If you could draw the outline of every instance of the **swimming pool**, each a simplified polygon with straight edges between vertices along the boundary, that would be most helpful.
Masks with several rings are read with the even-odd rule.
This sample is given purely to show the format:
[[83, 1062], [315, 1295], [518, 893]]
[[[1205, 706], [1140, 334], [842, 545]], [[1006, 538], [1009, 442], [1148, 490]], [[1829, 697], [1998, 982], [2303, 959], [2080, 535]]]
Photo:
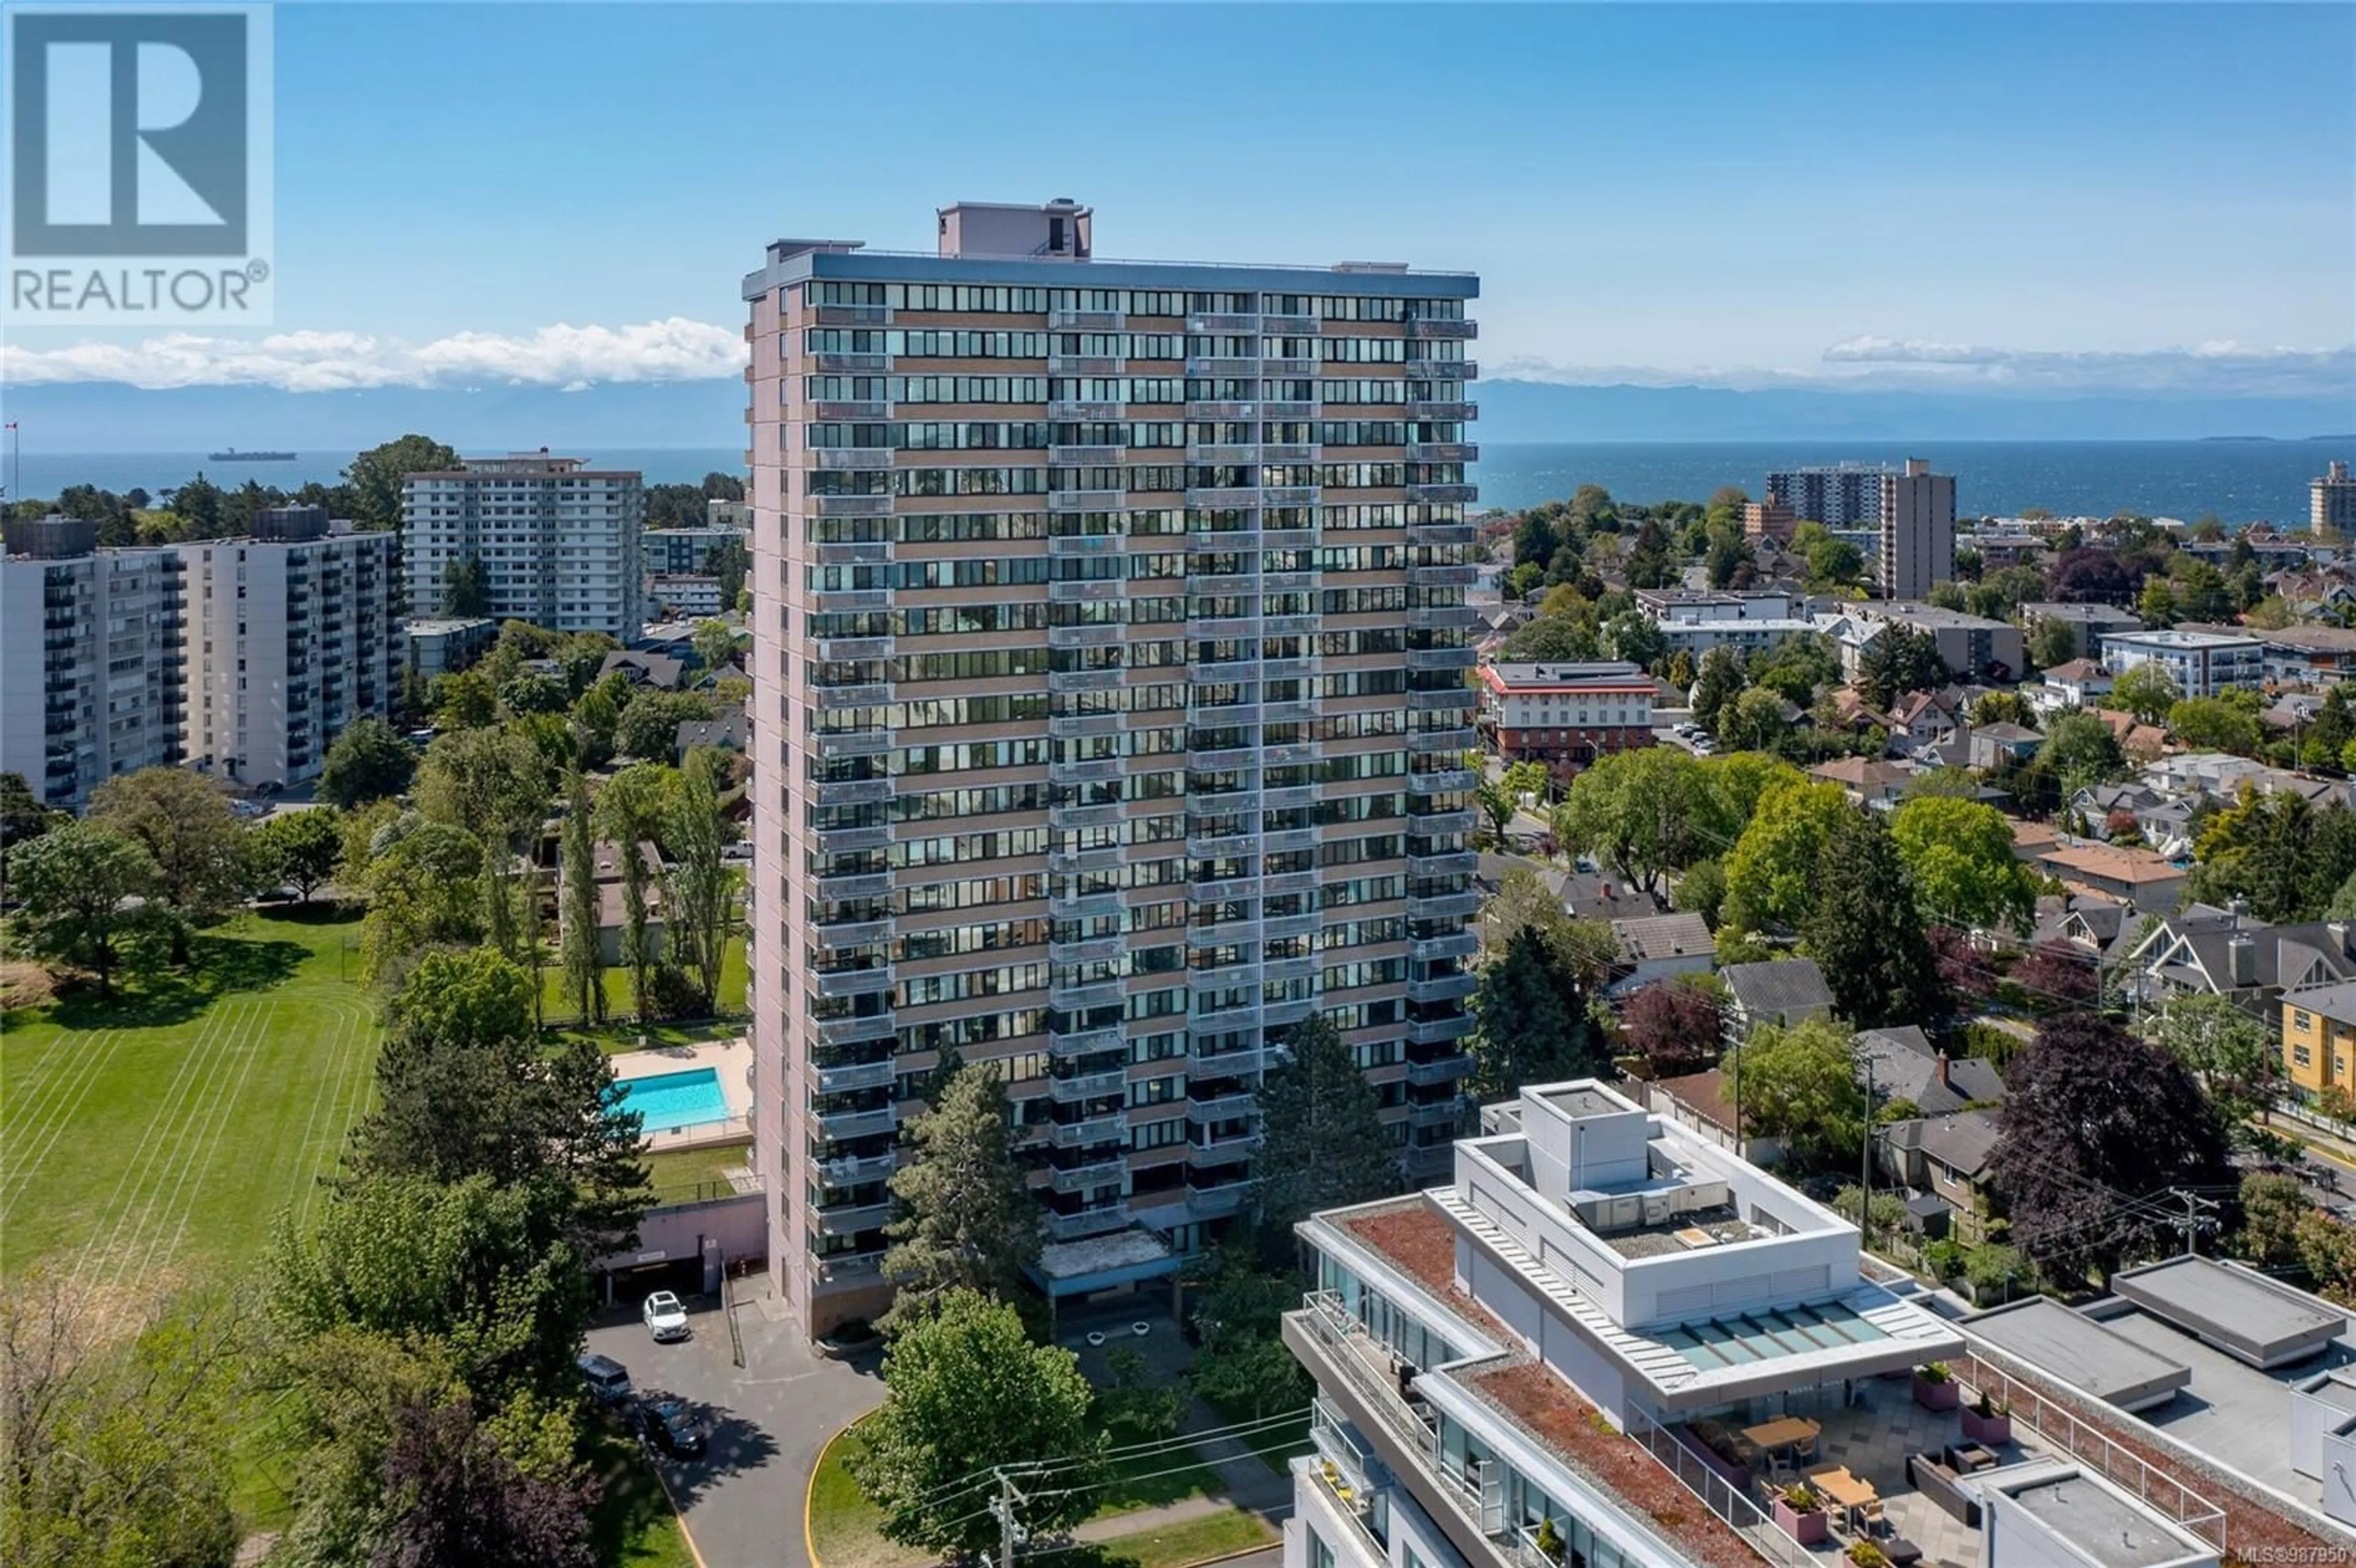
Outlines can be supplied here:
[[644, 1131], [648, 1134], [726, 1119], [731, 1115], [715, 1068], [707, 1067], [623, 1081], [624, 1107], [642, 1115]]

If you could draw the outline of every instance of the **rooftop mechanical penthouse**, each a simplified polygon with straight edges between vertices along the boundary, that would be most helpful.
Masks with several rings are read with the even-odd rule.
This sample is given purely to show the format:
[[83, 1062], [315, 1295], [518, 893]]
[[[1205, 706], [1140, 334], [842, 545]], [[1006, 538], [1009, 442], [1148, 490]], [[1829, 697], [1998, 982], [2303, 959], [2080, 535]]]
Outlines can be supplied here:
[[755, 1162], [766, 1183], [772, 1271], [809, 1332], [884, 1305], [878, 1268], [903, 1107], [948, 1049], [1009, 1078], [1048, 1237], [1044, 1282], [1058, 1295], [1165, 1272], [1241, 1205], [1261, 1076], [1288, 1028], [1323, 1011], [1356, 1048], [1408, 1157], [1436, 1176], [1461, 1120], [1471, 912], [1467, 563], [1473, 277], [1376, 263], [1305, 267], [1103, 261], [1088, 208], [1063, 199], [1034, 207], [966, 203], [937, 213], [937, 253], [874, 252], [851, 240], [779, 240], [747, 279], [754, 576]]

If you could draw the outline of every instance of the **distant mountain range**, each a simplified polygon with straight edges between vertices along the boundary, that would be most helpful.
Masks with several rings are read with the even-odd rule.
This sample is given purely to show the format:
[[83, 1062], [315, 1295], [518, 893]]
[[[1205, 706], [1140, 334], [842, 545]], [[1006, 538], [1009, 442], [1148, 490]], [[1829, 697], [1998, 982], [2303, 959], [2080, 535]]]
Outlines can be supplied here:
[[[734, 379], [599, 385], [573, 392], [528, 384], [466, 389], [391, 388], [365, 391], [303, 393], [239, 386], [145, 390], [116, 383], [65, 383], [10, 389], [7, 415], [21, 423], [27, 442], [53, 453], [204, 451], [230, 443], [314, 451], [357, 449], [412, 430], [472, 450], [557, 446], [734, 448], [743, 445], [744, 386]], [[1489, 442], [1636, 442], [2193, 439], [2249, 436], [2297, 440], [2352, 428], [2356, 399], [2226, 399], [2176, 396], [2055, 398], [1912, 391], [1579, 385], [1497, 379], [1478, 384], [1478, 439]]]

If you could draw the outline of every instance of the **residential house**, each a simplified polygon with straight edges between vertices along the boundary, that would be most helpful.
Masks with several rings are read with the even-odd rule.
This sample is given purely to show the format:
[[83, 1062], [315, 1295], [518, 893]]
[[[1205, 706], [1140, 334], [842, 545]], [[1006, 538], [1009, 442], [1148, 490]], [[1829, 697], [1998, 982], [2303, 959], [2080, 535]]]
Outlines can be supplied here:
[[2344, 922], [2265, 923], [2232, 910], [2197, 905], [2136, 935], [2117, 950], [2116, 963], [2129, 993], [2149, 1006], [2163, 1006], [2169, 997], [2181, 995], [2222, 995], [2272, 1023], [2273, 1008], [2287, 996], [2356, 979], [2356, 926]]
[[1993, 1064], [1975, 1057], [1951, 1058], [1940, 1051], [1920, 1027], [1909, 1025], [1861, 1031], [1854, 1042], [1858, 1082], [1866, 1083], [1868, 1066], [1877, 1110], [1903, 1101], [1923, 1116], [1940, 1116], [2001, 1101], [2006, 1093], [2004, 1082]]
[[1833, 997], [1817, 964], [1810, 958], [1787, 958], [1724, 966], [1719, 973], [1728, 991], [1726, 1023], [1729, 1044], [1740, 1044], [1760, 1025], [1772, 1024], [1783, 1027], [1832, 1016]]
[[2109, 952], [2130, 929], [2129, 906], [2114, 899], [2087, 895], [2072, 895], [2052, 901], [2054, 908], [2045, 909], [2048, 901], [2040, 900], [2040, 918], [2029, 940], [2032, 947], [2060, 941], [2095, 959]]
[[2029, 701], [2040, 716], [2047, 717], [2067, 710], [2096, 707], [2113, 691], [2114, 678], [2109, 671], [2094, 660], [2081, 656], [2044, 671], [2041, 684], [2025, 689]]
[[2008, 623], [1943, 608], [1918, 600], [1865, 601], [1848, 607], [1848, 613], [1869, 624], [1903, 624], [1931, 637], [1946, 667], [1960, 678], [1987, 677], [2003, 683], [2017, 679], [2025, 668], [2021, 628]]
[[2001, 722], [1975, 728], [1968, 735], [1969, 765], [1979, 770], [1993, 770], [2011, 762], [2025, 760], [2035, 755], [2045, 739], [2039, 732], [2016, 724]]
[[1891, 1124], [1879, 1132], [1877, 1163], [1909, 1189], [1936, 1197], [1950, 1211], [1949, 1232], [1965, 1240], [1977, 1240], [1985, 1233], [1987, 1185], [1990, 1161], [1999, 1137], [1997, 1115], [1987, 1109], [1972, 1109]]
[[1886, 809], [1895, 805], [1913, 773], [1911, 769], [1889, 762], [1850, 756], [1822, 763], [1809, 770], [1809, 776], [1818, 782], [1838, 784], [1852, 804]]
[[2182, 899], [2188, 873], [2150, 850], [2088, 843], [2061, 843], [2039, 858], [2038, 865], [2075, 891], [2090, 892], [2121, 900], [2139, 910], [2163, 912], [2174, 910]]
[[1943, 693], [1918, 691], [1902, 695], [1892, 707], [1889, 721], [1892, 747], [1902, 752], [1915, 752], [1956, 739], [1965, 727], [1960, 701]]
[[2011, 823], [2015, 856], [2019, 860], [2030, 863], [2040, 862], [2045, 854], [2059, 845], [2059, 838], [2053, 828], [2047, 824], [2014, 818]]
[[677, 757], [682, 762], [691, 751], [701, 748], [714, 748], [732, 752], [744, 752], [747, 746], [750, 726], [746, 713], [740, 708], [727, 710], [714, 720], [680, 721], [674, 735]]
[[2163, 727], [2143, 723], [2128, 713], [2116, 709], [2095, 708], [2088, 710], [2110, 728], [2124, 754], [2132, 763], [2149, 764], [2168, 752], [2169, 744], [2168, 733]]
[[1722, 1070], [1716, 1069], [1654, 1080], [1645, 1086], [1647, 1108], [1744, 1159], [1764, 1167], [1780, 1163], [1786, 1150], [1783, 1139], [1750, 1132], [1737, 1145], [1738, 1109], [1728, 1095], [1729, 1083]]
[[1624, 994], [1654, 981], [1687, 974], [1708, 974], [1715, 967], [1715, 939], [1703, 917], [1696, 913], [1668, 913], [1614, 919], [1610, 923], [1620, 947], [1620, 958], [1607, 990], [1612, 994]]
[[2301, 1099], [2309, 1100], [2331, 1089], [2356, 1093], [2356, 1072], [2351, 1072], [2351, 1061], [2356, 1061], [2356, 983], [2342, 983], [2292, 993], [2284, 999], [2280, 1027], [2281, 1059], [2289, 1081]]
[[640, 650], [621, 650], [607, 654], [600, 664], [596, 677], [601, 680], [612, 674], [620, 673], [636, 688], [669, 691], [681, 690], [685, 685], [688, 660], [668, 654]]

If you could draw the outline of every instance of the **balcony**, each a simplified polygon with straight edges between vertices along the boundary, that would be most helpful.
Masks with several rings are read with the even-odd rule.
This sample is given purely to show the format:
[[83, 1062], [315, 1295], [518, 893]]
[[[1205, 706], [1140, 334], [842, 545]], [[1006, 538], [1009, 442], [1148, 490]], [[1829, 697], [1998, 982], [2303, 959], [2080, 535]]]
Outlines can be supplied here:
[[1475, 580], [1477, 569], [1472, 565], [1457, 564], [1410, 565], [1407, 570], [1409, 584], [1419, 587], [1470, 587]]
[[1410, 400], [1406, 406], [1409, 419], [1419, 421], [1465, 422], [1478, 418], [1478, 404], [1471, 401], [1432, 401]]
[[1315, 485], [1270, 485], [1261, 489], [1261, 504], [1266, 507], [1313, 507], [1320, 502], [1320, 488]]
[[1314, 976], [1322, 965], [1323, 960], [1316, 954], [1304, 954], [1283, 957], [1265, 957], [1261, 962], [1261, 974], [1264, 983], [1272, 985]]
[[1117, 1025], [1106, 1028], [1051, 1033], [1048, 1039], [1050, 1055], [1056, 1061], [1075, 1061], [1109, 1052], [1127, 1051], [1127, 1039], [1123, 1027]]
[[830, 998], [875, 995], [888, 992], [894, 982], [892, 965], [886, 963], [869, 967], [819, 972], [812, 977], [811, 989], [819, 996]]
[[1477, 485], [1464, 483], [1408, 484], [1407, 499], [1411, 503], [1471, 503], [1477, 499]]
[[1124, 1002], [1125, 995], [1121, 982], [1116, 978], [1079, 984], [1051, 984], [1048, 994], [1050, 1006], [1060, 1011], [1074, 1013], [1085, 1013], [1099, 1008], [1119, 1007]]
[[887, 470], [894, 466], [894, 452], [885, 448], [822, 448], [812, 451], [816, 469], [830, 471], [872, 471]]
[[1073, 1148], [1127, 1139], [1128, 1120], [1125, 1111], [1090, 1116], [1079, 1121], [1050, 1123], [1048, 1143], [1055, 1148]]
[[1465, 1105], [1462, 1098], [1451, 1097], [1443, 1100], [1408, 1104], [1407, 1119], [1408, 1126], [1421, 1128], [1460, 1126], [1465, 1119]]
[[1051, 916], [1057, 920], [1079, 920], [1118, 916], [1125, 911], [1125, 900], [1123, 892], [1108, 890], [1096, 892], [1055, 894], [1050, 896], [1048, 905]]
[[1184, 493], [1187, 507], [1216, 509], [1258, 507], [1261, 503], [1261, 491], [1258, 486], [1192, 487]]
[[1186, 448], [1186, 460], [1190, 464], [1232, 466], [1255, 466], [1262, 461], [1262, 448], [1257, 444], [1190, 443]]
[[1477, 651], [1471, 647], [1457, 647], [1408, 648], [1406, 653], [1408, 667], [1412, 670], [1462, 669], [1474, 667], [1477, 663]]
[[1317, 376], [1321, 369], [1320, 362], [1312, 358], [1273, 357], [1264, 356], [1260, 362], [1262, 376], [1271, 378], [1306, 378]]
[[1263, 329], [1263, 318], [1258, 313], [1205, 313], [1188, 315], [1185, 318], [1185, 331], [1190, 336], [1221, 335], [1226, 336], [1258, 336]]
[[1410, 957], [1419, 962], [1437, 962], [1453, 958], [1469, 957], [1478, 951], [1479, 940], [1474, 933], [1459, 931], [1448, 934], [1410, 940]]
[[849, 1140], [894, 1132], [897, 1127], [897, 1106], [887, 1105], [877, 1109], [814, 1114], [812, 1119], [821, 1138], [830, 1142]]
[[1408, 1021], [1407, 1038], [1410, 1043], [1419, 1045], [1440, 1044], [1462, 1039], [1472, 1032], [1474, 1021], [1469, 1015], [1459, 1014], [1437, 1019]]
[[820, 1280], [829, 1283], [868, 1280], [880, 1273], [884, 1253], [879, 1251], [813, 1256], [812, 1269]]
[[810, 1024], [810, 1038], [821, 1045], [857, 1045], [862, 1040], [888, 1040], [901, 1029], [891, 1012], [864, 1012], [857, 1017], [833, 1017]]
[[813, 367], [818, 373], [878, 373], [887, 371], [891, 366], [891, 355], [883, 353], [841, 352], [823, 352], [812, 356]]
[[1469, 688], [1460, 687], [1442, 690], [1412, 690], [1408, 693], [1409, 709], [1415, 711], [1430, 711], [1451, 709], [1469, 709], [1477, 703], [1477, 694]]
[[[1273, 1065], [1277, 1053], [1268, 1047], [1253, 1047], [1206, 1055], [1190, 1056], [1187, 1060], [1187, 1074], [1191, 1083], [1256, 1075]], [[1228, 1014], [1200, 1015], [1194, 1020], [1198, 1028], [1226, 1029]], [[1255, 1008], [1234, 1009], [1236, 1014], [1257, 1013]]]
[[1319, 912], [1311, 911], [1302, 913], [1285, 915], [1265, 915], [1261, 922], [1262, 933], [1265, 940], [1275, 941], [1313, 935], [1322, 928], [1323, 917]]
[[1058, 1193], [1076, 1193], [1119, 1183], [1128, 1172], [1126, 1152], [1108, 1158], [1093, 1160], [1086, 1164], [1069, 1167], [1056, 1166], [1050, 1168], [1050, 1186]]
[[1198, 400], [1184, 404], [1186, 418], [1191, 421], [1254, 420], [1259, 417], [1259, 404], [1254, 401]]
[[822, 517], [880, 517], [892, 516], [894, 497], [889, 495], [821, 495], [809, 497], [808, 502], [815, 516]]
[[875, 755], [890, 751], [894, 744], [892, 732], [886, 729], [870, 728], [860, 731], [821, 734], [815, 738], [813, 745], [818, 756], [823, 760], [836, 760]]
[[1261, 361], [1258, 357], [1190, 357], [1183, 362], [1186, 377], [1197, 379], [1257, 379], [1261, 372]]
[[1476, 444], [1466, 443], [1411, 443], [1407, 446], [1407, 460], [1412, 463], [1469, 463], [1477, 461], [1480, 450]]
[[820, 421], [880, 421], [891, 418], [892, 405], [884, 400], [823, 400], [813, 403], [811, 418]]
[[[1128, 590], [1125, 581], [1118, 579], [1053, 581], [1048, 585], [1048, 597], [1051, 603], [1087, 603], [1116, 601], [1123, 597]], [[1093, 493], [1065, 493], [1068, 495]]]
[[813, 886], [820, 897], [830, 901], [840, 902], [888, 896], [893, 889], [893, 874], [887, 870], [853, 872], [818, 876], [813, 879]]
[[1126, 329], [1127, 315], [1124, 312], [1084, 310], [1067, 307], [1056, 307], [1047, 312], [1047, 325], [1050, 329], [1117, 332]]
[[892, 841], [893, 829], [887, 825], [876, 823], [817, 830], [810, 835], [810, 842], [820, 855], [832, 856], [887, 848]]
[[1056, 512], [1113, 511], [1120, 509], [1125, 503], [1127, 492], [1117, 489], [1065, 489], [1050, 492], [1046, 497], [1048, 511]]
[[1187, 1203], [1190, 1213], [1197, 1217], [1207, 1218], [1231, 1214], [1240, 1209], [1250, 1186], [1248, 1179], [1240, 1179], [1213, 1186], [1189, 1188]]
[[1188, 1121], [1200, 1125], [1208, 1125], [1242, 1119], [1256, 1113], [1258, 1108], [1257, 1096], [1249, 1093], [1232, 1093], [1204, 1098], [1191, 1098], [1186, 1101]]
[[1410, 773], [1407, 779], [1410, 794], [1424, 795], [1468, 791], [1475, 787], [1478, 782], [1476, 774], [1471, 770], [1459, 768]]
[[1270, 701], [1262, 705], [1264, 721], [1271, 723], [1284, 723], [1312, 720], [1321, 717], [1323, 711], [1322, 700], [1314, 698], [1282, 701]]
[[1124, 680], [1123, 671], [1118, 668], [1064, 670], [1050, 671], [1046, 677], [1050, 693], [1064, 694], [1111, 690], [1119, 688]]
[[891, 935], [893, 922], [887, 918], [873, 920], [818, 925], [813, 932], [814, 938], [822, 948], [838, 951], [865, 946], [886, 941]]
[[820, 1234], [845, 1235], [878, 1229], [889, 1221], [894, 1215], [894, 1204], [888, 1200], [884, 1202], [836, 1208], [820, 1208], [813, 1212]]
[[1120, 959], [1129, 944], [1124, 935], [1115, 934], [1072, 941], [1051, 939], [1049, 944], [1050, 963], [1059, 965], [1074, 965], [1110, 962]]
[[1408, 818], [1409, 830], [1419, 835], [1468, 832], [1475, 827], [1476, 816], [1470, 808], [1447, 811], [1412, 813]]
[[1051, 851], [1046, 859], [1050, 873], [1058, 876], [1072, 876], [1118, 870], [1125, 862], [1129, 850], [1116, 844], [1077, 849]]
[[1098, 422], [1118, 421], [1126, 418], [1126, 406], [1119, 401], [1055, 401], [1047, 405], [1049, 418], [1053, 421], [1067, 422]]
[[1060, 1104], [1123, 1096], [1126, 1091], [1127, 1072], [1125, 1068], [1066, 1077], [1059, 1076], [1048, 1078], [1048, 1098]]
[[865, 684], [813, 688], [810, 692], [812, 705], [823, 711], [881, 707], [888, 705], [894, 700], [893, 687], [888, 683]]
[[1473, 732], [1467, 721], [1461, 720], [1444, 728], [1411, 731], [1408, 738], [1408, 751], [1415, 755], [1429, 755], [1446, 752], [1461, 753], [1474, 745]]
[[819, 1092], [823, 1094], [843, 1093], [864, 1089], [888, 1087], [895, 1082], [898, 1070], [894, 1059], [887, 1057], [877, 1061], [833, 1067], [819, 1067], [817, 1072]]
[[1282, 337], [1313, 337], [1321, 335], [1322, 328], [1321, 319], [1313, 315], [1264, 314], [1260, 318], [1260, 329], [1266, 336]]
[[1405, 336], [1410, 340], [1438, 341], [1474, 339], [1478, 336], [1476, 321], [1460, 318], [1411, 318], [1405, 322]]
[[1463, 605], [1410, 607], [1407, 613], [1407, 624], [1411, 630], [1433, 630], [1468, 627], [1474, 624], [1477, 614], [1473, 607]]
[[1048, 449], [1048, 461], [1051, 465], [1064, 467], [1085, 466], [1119, 466], [1126, 462], [1126, 449], [1119, 445], [1095, 444], [1091, 445], [1051, 445]]
[[1046, 357], [1050, 375], [1097, 377], [1116, 377], [1125, 374], [1126, 361], [1119, 357], [1051, 354]]
[[821, 805], [882, 805], [893, 798], [895, 787], [892, 780], [884, 778], [822, 781], [810, 786], [812, 796]]
[[880, 1154], [815, 1161], [814, 1165], [823, 1185], [843, 1188], [888, 1178], [898, 1165], [897, 1151], [888, 1150]]
[[1410, 875], [1419, 879], [1434, 878], [1470, 873], [1476, 869], [1477, 856], [1471, 850], [1437, 851], [1419, 855], [1410, 848], [1408, 859]]
[[1203, 1167], [1226, 1165], [1248, 1158], [1262, 1143], [1262, 1135], [1255, 1130], [1218, 1136], [1206, 1135], [1199, 1141], [1190, 1140], [1187, 1146], [1187, 1162], [1192, 1166]]
[[1050, 625], [1046, 632], [1047, 645], [1052, 649], [1062, 650], [1115, 645], [1122, 642], [1127, 628], [1116, 623], [1076, 625]]
[[1128, 1206], [1123, 1202], [1087, 1209], [1074, 1213], [1047, 1212], [1044, 1223], [1044, 1232], [1054, 1240], [1066, 1241], [1086, 1238], [1126, 1227], [1131, 1221]]
[[1411, 1085], [1429, 1086], [1451, 1083], [1469, 1075], [1477, 1064], [1470, 1053], [1461, 1052], [1424, 1061], [1408, 1063], [1407, 1080]]

